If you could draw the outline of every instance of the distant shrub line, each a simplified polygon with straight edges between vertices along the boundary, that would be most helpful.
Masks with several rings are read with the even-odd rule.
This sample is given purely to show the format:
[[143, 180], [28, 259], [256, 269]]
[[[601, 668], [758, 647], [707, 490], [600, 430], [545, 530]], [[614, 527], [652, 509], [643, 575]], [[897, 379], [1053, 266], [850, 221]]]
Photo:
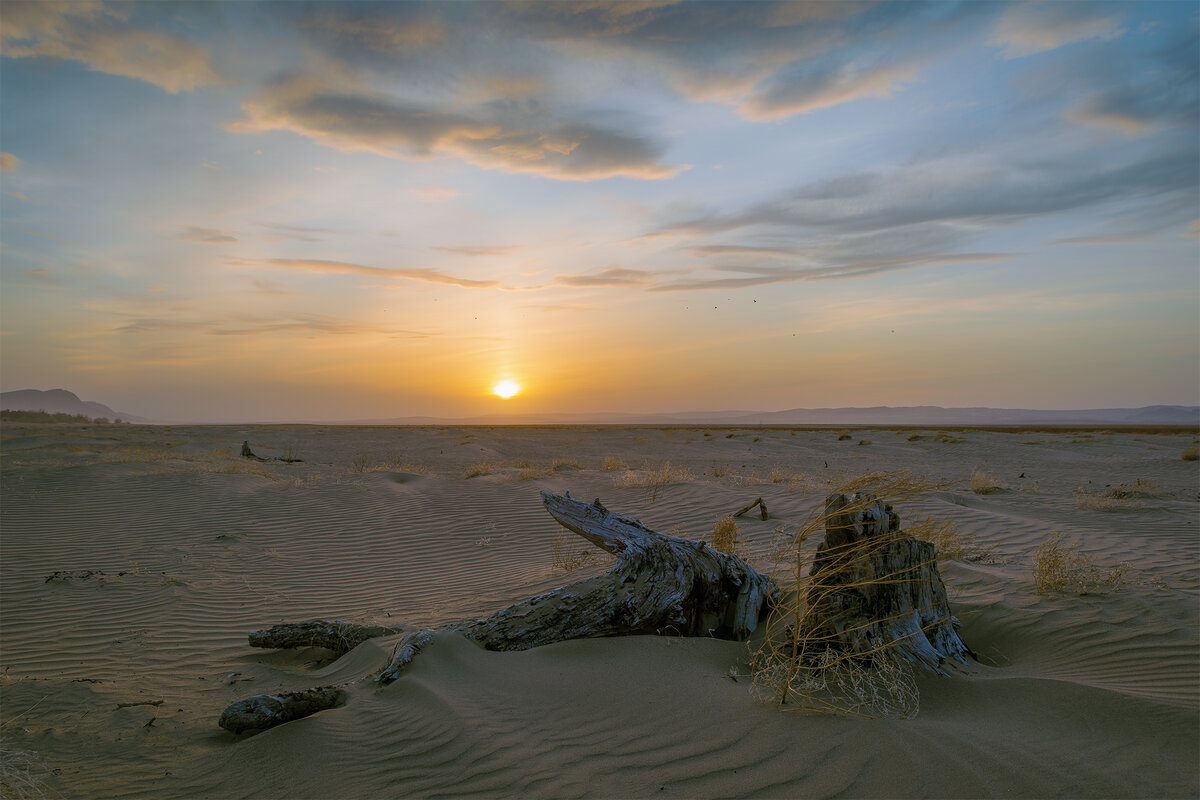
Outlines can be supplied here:
[[0, 421], [9, 422], [36, 423], [74, 423], [79, 424], [83, 423], [100, 424], [123, 424], [123, 420], [119, 418], [112, 421], [105, 417], [93, 418], [82, 415], [74, 415], [60, 412], [56, 413], [47, 412], [43, 410], [31, 411], [6, 409], [0, 411]]

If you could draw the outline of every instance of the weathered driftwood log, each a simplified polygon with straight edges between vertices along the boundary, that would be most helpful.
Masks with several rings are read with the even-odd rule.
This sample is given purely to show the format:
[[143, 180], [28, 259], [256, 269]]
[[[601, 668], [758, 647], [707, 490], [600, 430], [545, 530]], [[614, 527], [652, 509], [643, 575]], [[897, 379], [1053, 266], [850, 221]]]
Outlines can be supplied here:
[[331, 650], [340, 656], [370, 639], [404, 632], [405, 626], [367, 626], [335, 620], [316, 620], [307, 622], [280, 624], [267, 629], [253, 632], [248, 635], [249, 644], [254, 647], [281, 649], [295, 649], [307, 647], [319, 647]]
[[946, 659], [962, 662], [974, 655], [959, 637], [938, 569], [935, 546], [902, 533], [892, 507], [867, 494], [833, 494], [826, 499], [826, 534], [812, 564], [800, 639], [806, 648], [832, 647], [851, 654], [866, 655], [888, 651], [939, 672]]
[[348, 695], [341, 687], [327, 686], [296, 692], [283, 693], [276, 695], [259, 695], [238, 701], [227, 707], [220, 717], [218, 725], [235, 733], [268, 728], [344, 704]]
[[[512, 606], [485, 619], [448, 626], [439, 630], [457, 632], [491, 650], [521, 650], [569, 639], [638, 634], [669, 633], [740, 640], [750, 636], [766, 613], [768, 602], [778, 593], [773, 583], [736, 556], [719, 552], [702, 543], [651, 531], [635, 519], [610, 512], [597, 500], [590, 505], [561, 494], [541, 493], [548, 511], [560, 524], [617, 557], [615, 566], [606, 574], [576, 582]], [[271, 727], [341, 703], [343, 698], [331, 694], [315, 699], [306, 695], [301, 703], [288, 704], [284, 695], [261, 695], [236, 702], [221, 716], [220, 726], [237, 732]], [[332, 621], [318, 621], [272, 628], [251, 634], [251, 643], [257, 646], [326, 646], [347, 642], [374, 629]], [[436, 631], [425, 630], [409, 633], [395, 646], [390, 663], [376, 680], [389, 684], [431, 639]], [[311, 709], [299, 715], [296, 708]]]

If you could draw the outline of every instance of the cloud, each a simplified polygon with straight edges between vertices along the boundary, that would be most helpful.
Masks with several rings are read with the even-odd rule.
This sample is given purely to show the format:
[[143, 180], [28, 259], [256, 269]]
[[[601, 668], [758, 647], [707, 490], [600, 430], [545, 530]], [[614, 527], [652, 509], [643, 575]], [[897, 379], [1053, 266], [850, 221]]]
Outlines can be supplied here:
[[326, 335], [349, 335], [382, 334], [394, 337], [417, 338], [427, 338], [433, 334], [425, 331], [383, 328], [347, 322], [316, 315], [297, 314], [288, 319], [246, 319], [221, 321], [156, 317], [135, 317], [112, 329], [116, 332], [130, 334], [160, 334], [174, 332], [198, 333], [216, 336], [258, 336], [276, 334], [297, 334], [305, 336]]
[[748, 245], [698, 245], [685, 247], [684, 250], [696, 256], [705, 257], [734, 255], [794, 256], [796, 252], [794, 248], [775, 247]]
[[1073, 121], [1108, 128], [1135, 135], [1144, 134], [1165, 126], [1189, 126], [1195, 128], [1200, 121], [1200, 60], [1196, 57], [1200, 48], [1200, 35], [1195, 28], [1154, 54], [1142, 68], [1136, 69], [1131, 65], [1121, 65], [1123, 74], [1111, 80], [1109, 84], [1083, 98], [1067, 111], [1067, 118]]
[[411, 188], [410, 191], [426, 202], [441, 202], [452, 199], [462, 194], [456, 190], [448, 187], [433, 185]]
[[461, 255], [474, 257], [483, 256], [497, 256], [506, 255], [520, 249], [516, 246], [446, 246], [444, 247], [434, 247], [433, 249], [444, 252]]
[[290, 225], [275, 223], [259, 223], [260, 226], [272, 232], [264, 237], [268, 241], [295, 240], [309, 242], [321, 242], [324, 238], [314, 235], [321, 233], [335, 233], [339, 232], [328, 228]]
[[914, 78], [926, 60], [922, 58], [896, 64], [865, 64], [846, 63], [833, 66], [824, 64], [799, 61], [760, 84], [737, 109], [750, 120], [763, 121], [779, 119], [868, 97], [887, 97], [905, 82]]
[[226, 262], [232, 266], [245, 267], [264, 267], [329, 274], [348, 274], [396, 280], [410, 280], [479, 289], [496, 288], [505, 288], [496, 280], [475, 280], [446, 275], [435, 270], [427, 269], [394, 269], [373, 267], [346, 262], [312, 259], [268, 258], [270, 259], [251, 259]]
[[192, 226], [185, 228], [173, 238], [178, 240], [202, 244], [226, 244], [239, 242], [237, 238], [233, 236], [231, 231]]
[[650, 285], [654, 280], [654, 273], [641, 270], [622, 268], [609, 268], [593, 274], [584, 274], [578, 275], [562, 274], [554, 276], [557, 285], [581, 288], [634, 287]]
[[1004, 56], [1009, 59], [1022, 57], [1059, 48], [1068, 44], [1096, 38], [1110, 40], [1125, 34], [1120, 17], [1107, 13], [1112, 6], [1097, 3], [1045, 2], [1034, 1], [1009, 6], [1000, 17], [990, 38], [992, 44], [1004, 47]]
[[366, 151], [389, 157], [425, 159], [440, 155], [453, 155], [478, 166], [563, 180], [593, 180], [619, 176], [644, 179], [670, 178], [685, 167], [661, 164], [664, 147], [649, 137], [579, 120], [557, 119], [532, 107], [519, 113], [495, 103], [470, 109], [442, 109], [427, 103], [402, 100], [376, 93], [326, 86], [314, 76], [294, 76], [277, 82], [257, 97], [242, 104], [245, 118], [225, 125], [232, 132], [249, 134], [286, 129], [337, 150]]
[[206, 51], [178, 37], [126, 25], [125, 15], [135, 6], [109, 6], [95, 1], [55, 2], [7, 0], [0, 22], [0, 50], [3, 56], [14, 58], [42, 56], [83, 62], [90, 70], [147, 81], [171, 93], [227, 82], [213, 67]]
[[21, 160], [13, 154], [6, 152], [0, 152], [0, 172], [7, 172], [16, 171], [21, 164]]
[[793, 282], [855, 278], [903, 269], [927, 266], [1001, 261], [1012, 257], [1007, 253], [922, 253], [904, 256], [886, 257], [864, 257], [826, 266], [800, 269], [771, 269], [732, 266], [720, 267], [719, 271], [748, 273], [741, 277], [700, 277], [659, 284], [648, 288], [653, 292], [664, 292], [744, 288]]

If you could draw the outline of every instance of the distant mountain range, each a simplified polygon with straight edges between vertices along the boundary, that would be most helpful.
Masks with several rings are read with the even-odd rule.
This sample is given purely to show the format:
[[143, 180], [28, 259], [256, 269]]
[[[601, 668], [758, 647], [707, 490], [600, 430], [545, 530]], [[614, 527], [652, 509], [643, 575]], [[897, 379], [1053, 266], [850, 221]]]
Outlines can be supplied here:
[[892, 425], [959, 426], [1082, 425], [1163, 425], [1200, 426], [1200, 406], [1162, 406], [1077, 410], [1042, 410], [975, 407], [969, 408], [946, 408], [935, 406], [897, 407], [880, 406], [871, 408], [828, 408], [757, 412], [741, 410], [655, 414], [600, 413], [519, 415], [491, 415], [457, 419], [418, 417], [349, 421], [343, 424], [410, 425], [534, 425], [538, 424], [565, 425], [603, 424], [608, 425], [828, 425], [887, 426]]
[[[1161, 425], [1200, 427], [1200, 406], [1177, 406], [1157, 405], [1138, 408], [1118, 408], [1075, 410], [1043, 410], [976, 407], [968, 408], [945, 408], [936, 406], [796, 409], [760, 412], [745, 410], [643, 414], [602, 412], [507, 415], [487, 415], [463, 418], [420, 416], [332, 421], [328, 419], [292, 420], [291, 424], [402, 425], [701, 425], [728, 426], [785, 425], [868, 426], [975, 426], [1086, 425], [1090, 426]], [[72, 392], [62, 389], [47, 390], [19, 390], [0, 393], [0, 408], [70, 414], [142, 422], [147, 419], [113, 409], [101, 403], [82, 400]], [[279, 420], [248, 420], [237, 421], [287, 424]]]
[[18, 390], [0, 393], [0, 408], [7, 410], [30, 411], [44, 411], [50, 413], [61, 413], [113, 420], [119, 418], [126, 421], [145, 422], [144, 418], [122, 412], [116, 411], [101, 403], [82, 400], [72, 392], [62, 389], [53, 389], [48, 391], [34, 390]]

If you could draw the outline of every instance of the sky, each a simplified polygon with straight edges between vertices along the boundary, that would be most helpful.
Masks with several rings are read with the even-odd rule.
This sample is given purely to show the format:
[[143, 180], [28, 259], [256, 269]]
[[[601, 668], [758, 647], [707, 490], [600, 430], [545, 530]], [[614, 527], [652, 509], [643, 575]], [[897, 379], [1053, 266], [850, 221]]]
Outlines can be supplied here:
[[[1195, 3], [512, 2], [218, 3], [6, 2], [0, 5], [0, 389], [64, 389], [134, 415], [175, 421], [346, 420], [391, 417], [931, 405], [1058, 409], [1200, 403], [1200, 14]], [[492, 393], [501, 380], [521, 387], [508, 399]]]

